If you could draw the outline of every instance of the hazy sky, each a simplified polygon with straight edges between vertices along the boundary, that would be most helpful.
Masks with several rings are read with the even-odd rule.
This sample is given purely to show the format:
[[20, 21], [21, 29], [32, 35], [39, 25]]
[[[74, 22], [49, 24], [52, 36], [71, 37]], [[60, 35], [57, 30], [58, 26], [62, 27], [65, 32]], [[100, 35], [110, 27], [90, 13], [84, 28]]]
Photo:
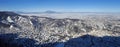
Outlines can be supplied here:
[[64, 12], [120, 12], [120, 0], [0, 0], [0, 10], [5, 11], [3, 10], [8, 11], [6, 10], [13, 11], [18, 11], [33, 12], [38, 12], [50, 10]]

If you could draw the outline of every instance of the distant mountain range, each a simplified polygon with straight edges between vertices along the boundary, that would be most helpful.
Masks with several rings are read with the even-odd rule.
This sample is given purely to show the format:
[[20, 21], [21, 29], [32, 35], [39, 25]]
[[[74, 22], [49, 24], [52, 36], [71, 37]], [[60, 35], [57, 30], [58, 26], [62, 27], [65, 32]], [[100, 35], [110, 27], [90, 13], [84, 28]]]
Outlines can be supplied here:
[[55, 11], [47, 10], [49, 11], [41, 12], [24, 12], [16, 11], [16, 13], [21, 14], [35, 14], [46, 13], [50, 13], [48, 14], [55, 13], [59, 13]]

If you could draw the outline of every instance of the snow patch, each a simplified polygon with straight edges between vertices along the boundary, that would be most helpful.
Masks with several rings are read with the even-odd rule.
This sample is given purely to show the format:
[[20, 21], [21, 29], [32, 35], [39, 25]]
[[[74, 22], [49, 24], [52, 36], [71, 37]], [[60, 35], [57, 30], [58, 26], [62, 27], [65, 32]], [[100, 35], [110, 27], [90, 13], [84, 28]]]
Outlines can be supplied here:
[[14, 22], [10, 17], [9, 15], [7, 18], [8, 23], [9, 22]]

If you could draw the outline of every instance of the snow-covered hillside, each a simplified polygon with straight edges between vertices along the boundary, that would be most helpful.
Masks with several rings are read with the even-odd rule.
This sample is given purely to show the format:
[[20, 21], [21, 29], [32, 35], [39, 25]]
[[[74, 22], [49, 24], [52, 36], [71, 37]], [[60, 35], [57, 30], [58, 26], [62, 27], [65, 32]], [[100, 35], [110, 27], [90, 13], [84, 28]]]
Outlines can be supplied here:
[[[102, 14], [98, 15], [99, 14], [92, 16], [88, 16], [90, 15], [84, 16], [80, 16], [77, 12], [76, 16], [74, 12], [74, 15], [69, 13], [63, 14], [47, 14], [43, 14], [43, 16], [34, 16], [20, 15], [13, 12], [0, 12], [0, 41], [3, 40], [5, 41], [2, 41], [6, 44], [10, 44], [8, 46], [14, 45], [15, 43], [15, 47], [111, 47], [119, 47], [120, 45], [119, 41], [120, 42], [119, 35], [120, 37], [120, 16], [115, 16], [112, 14], [105, 15], [107, 14], [101, 15]], [[64, 16], [66, 15], [71, 15], [69, 16]], [[13, 34], [17, 34], [18, 35], [13, 35]], [[55, 16], [57, 17], [54, 17]], [[78, 16], [80, 17], [77, 17]]]

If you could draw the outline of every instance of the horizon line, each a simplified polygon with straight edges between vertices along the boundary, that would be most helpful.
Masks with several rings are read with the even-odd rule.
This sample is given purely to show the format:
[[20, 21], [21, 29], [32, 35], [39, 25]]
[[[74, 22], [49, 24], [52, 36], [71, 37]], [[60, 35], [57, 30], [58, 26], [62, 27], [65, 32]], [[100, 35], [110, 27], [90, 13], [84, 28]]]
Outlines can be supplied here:
[[[120, 13], [120, 12], [108, 12], [96, 11], [95, 12], [93, 11], [94, 12], [86, 11], [51, 11], [50, 9], [51, 12], [60, 13]], [[33, 13], [31, 12], [36, 13], [44, 13], [48, 11], [50, 10], [43, 11], [16, 11], [8, 10], [8, 12], [21, 12], [28, 13]], [[0, 10], [1, 11], [6, 11], [7, 12], [6, 10]]]

